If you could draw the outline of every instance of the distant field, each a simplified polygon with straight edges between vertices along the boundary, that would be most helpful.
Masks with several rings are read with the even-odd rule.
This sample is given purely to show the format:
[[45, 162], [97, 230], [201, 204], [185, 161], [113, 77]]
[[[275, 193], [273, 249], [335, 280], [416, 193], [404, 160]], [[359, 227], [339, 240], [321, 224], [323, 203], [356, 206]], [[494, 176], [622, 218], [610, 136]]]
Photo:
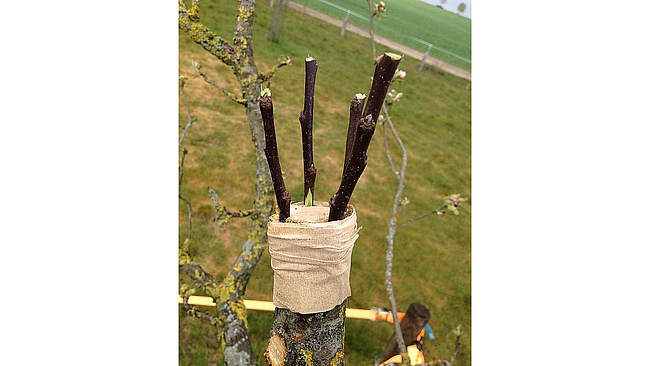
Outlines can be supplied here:
[[[471, 20], [459, 15], [440, 9], [433, 5], [416, 0], [385, 0], [387, 12], [383, 14], [381, 20], [375, 23], [375, 32], [378, 34], [425, 53], [427, 46], [413, 39], [418, 38], [471, 61]], [[294, 2], [303, 4], [337, 18], [341, 19], [345, 18], [345, 12], [318, 0], [291, 0]], [[369, 17], [369, 10], [366, 0], [325, 0], [329, 2], [350, 10], [367, 18]], [[471, 70], [471, 64], [458, 58], [432, 48], [430, 54], [435, 57], [462, 68]], [[369, 21], [350, 15], [349, 23], [369, 29]]]
[[[453, 329], [460, 324], [463, 331], [462, 346], [453, 366], [471, 366], [471, 302], [470, 229], [471, 207], [470, 184], [471, 82], [429, 67], [417, 73], [418, 61], [406, 57], [399, 66], [408, 76], [393, 87], [404, 94], [402, 101], [390, 107], [393, 120], [409, 152], [404, 195], [411, 202], [399, 210], [398, 224], [438, 207], [447, 193], [460, 193], [470, 199], [462, 206], [460, 216], [430, 217], [413, 223], [396, 233], [393, 281], [399, 310], [404, 311], [411, 302], [419, 302], [430, 308], [432, 318], [429, 323], [437, 339], [424, 341], [424, 353], [427, 361], [451, 356], [454, 345]], [[368, 93], [373, 70], [370, 41], [355, 34], [340, 38], [336, 27], [289, 8], [278, 44], [269, 42], [267, 36], [271, 15], [268, 1], [259, 1], [255, 10], [253, 46], [256, 64], [260, 71], [269, 71], [282, 55], [294, 57], [294, 65], [280, 69], [271, 81], [279, 152], [287, 188], [295, 200], [302, 198], [302, 158], [298, 117], [303, 105], [304, 77], [304, 58], [308, 55], [315, 57], [319, 66], [316, 80], [314, 118], [314, 158], [318, 171], [315, 192], [316, 200], [327, 201], [336, 190], [340, 181], [350, 102], [355, 93]], [[244, 243], [250, 221], [233, 218], [227, 226], [218, 226], [212, 220], [215, 208], [206, 191], [208, 186], [218, 191], [222, 204], [233, 210], [247, 209], [252, 205], [255, 182], [255, 157], [244, 109], [196, 76], [189, 60], [196, 60], [215, 83], [236, 93], [241, 92], [231, 71], [181, 32], [179, 36], [179, 73], [189, 77], [185, 90], [194, 117], [198, 119], [189, 131], [183, 145], [189, 150], [184, 167], [183, 196], [192, 202], [194, 214], [190, 251], [196, 260], [218, 279], [222, 279]], [[350, 308], [389, 307], [384, 282], [386, 236], [391, 207], [397, 184], [383, 150], [383, 130], [379, 125], [368, 151], [368, 165], [350, 201], [357, 210], [361, 231], [352, 256]], [[213, 326], [191, 318], [179, 309], [179, 366], [214, 366], [224, 364]], [[350, 319], [346, 321], [345, 358], [347, 366], [369, 366], [378, 357], [393, 331], [390, 324]], [[202, 0], [201, 5], [204, 24], [227, 40], [232, 38], [237, 6], [236, 0]], [[250, 310], [247, 314], [253, 349], [260, 365], [266, 365], [264, 355], [274, 314]], [[265, 252], [251, 278], [244, 298], [256, 300], [272, 300], [273, 278], [269, 254]], [[179, 237], [184, 239], [187, 233], [187, 207], [180, 201]], [[185, 125], [187, 118], [179, 99], [179, 124]], [[392, 141], [389, 147], [399, 162], [398, 147]], [[378, 46], [378, 53], [387, 50]]]

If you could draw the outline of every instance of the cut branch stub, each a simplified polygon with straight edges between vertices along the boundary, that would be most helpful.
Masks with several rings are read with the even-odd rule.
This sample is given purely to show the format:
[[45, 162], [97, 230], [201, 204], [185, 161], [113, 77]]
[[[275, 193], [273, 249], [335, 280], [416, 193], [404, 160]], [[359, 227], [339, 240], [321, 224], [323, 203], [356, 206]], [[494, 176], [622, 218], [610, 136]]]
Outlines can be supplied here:
[[314, 100], [315, 82], [318, 66], [315, 59], [308, 57], [305, 61], [305, 80], [304, 107], [300, 114], [299, 120], [301, 125], [302, 137], [303, 160], [304, 166], [304, 203], [307, 207], [313, 205], [314, 195], [314, 188], [317, 170], [313, 161], [313, 116]]
[[348, 168], [349, 163], [353, 145], [355, 139], [359, 121], [361, 117], [364, 104], [366, 96], [363, 94], [356, 94], [352, 100], [350, 106], [350, 113], [348, 131], [347, 135], [344, 165], [343, 172]]
[[279, 210], [279, 218], [280, 222], [285, 222], [290, 215], [290, 206], [291, 198], [285, 187], [280, 164], [275, 133], [272, 98], [269, 90], [265, 89], [262, 93], [259, 104], [264, 125], [265, 139], [265, 146], [264, 151], [267, 158]]
[[381, 109], [395, 72], [403, 56], [391, 53], [385, 53], [380, 58], [376, 65], [370, 92], [368, 96], [362, 116], [365, 117], [369, 115], [372, 115], [374, 121], [377, 121]]
[[370, 114], [368, 116], [359, 120], [355, 138], [351, 153], [349, 165], [343, 174], [340, 186], [336, 193], [330, 199], [330, 209], [328, 221], [334, 221], [343, 219], [345, 215], [347, 207], [355, 187], [367, 164], [367, 150], [373, 135], [376, 125]]

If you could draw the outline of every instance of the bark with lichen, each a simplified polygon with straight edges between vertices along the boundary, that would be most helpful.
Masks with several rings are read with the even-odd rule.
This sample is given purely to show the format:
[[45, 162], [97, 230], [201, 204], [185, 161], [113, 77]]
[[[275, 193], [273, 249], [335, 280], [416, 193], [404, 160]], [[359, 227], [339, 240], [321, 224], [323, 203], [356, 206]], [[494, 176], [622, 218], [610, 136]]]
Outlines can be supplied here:
[[189, 9], [179, 0], [179, 28], [195, 42], [231, 68], [240, 85], [246, 110], [246, 114], [256, 155], [256, 189], [248, 237], [240, 253], [227, 274], [221, 281], [217, 281], [194, 262], [187, 252], [181, 249], [179, 264], [182, 272], [187, 274], [200, 285], [203, 290], [212, 297], [217, 305], [217, 316], [214, 322], [218, 329], [219, 338], [224, 348], [225, 365], [257, 365], [251, 346], [247, 323], [246, 313], [242, 298], [251, 275], [261, 256], [266, 245], [266, 232], [268, 217], [272, 214], [274, 205], [273, 187], [264, 151], [264, 135], [262, 119], [259, 107], [260, 89], [265, 76], [259, 73], [254, 62], [252, 47], [252, 29], [255, 0], [239, 0], [234, 35], [232, 45], [203, 25], [200, 21], [199, 1], [193, 1]]
[[344, 327], [347, 298], [341, 304], [326, 312], [310, 314], [302, 314], [294, 313], [287, 309], [276, 308], [269, 344], [265, 356], [271, 366], [343, 366], [345, 329]]

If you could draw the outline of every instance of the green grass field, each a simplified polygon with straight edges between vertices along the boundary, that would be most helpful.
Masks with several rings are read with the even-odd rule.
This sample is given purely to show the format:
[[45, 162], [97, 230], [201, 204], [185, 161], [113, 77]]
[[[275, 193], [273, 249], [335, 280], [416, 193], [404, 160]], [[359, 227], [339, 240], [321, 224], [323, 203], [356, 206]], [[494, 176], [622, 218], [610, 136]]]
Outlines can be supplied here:
[[[426, 52], [427, 46], [413, 39], [418, 38], [471, 61], [471, 20], [459, 15], [446, 11], [435, 6], [418, 0], [385, 0], [387, 12], [381, 15], [381, 20], [375, 23], [375, 33], [398, 42], [422, 52]], [[295, 2], [303, 4], [339, 19], [344, 19], [346, 12], [316, 0], [295, 0]], [[326, 0], [330, 2], [369, 18], [369, 11], [367, 1], [361, 0]], [[432, 48], [430, 55], [467, 70], [471, 70], [471, 64], [466, 61]], [[369, 21], [350, 15], [349, 22], [365, 29], [369, 29]]]
[[[462, 324], [463, 343], [454, 365], [470, 365], [471, 346], [470, 235], [471, 200], [470, 178], [471, 82], [427, 68], [421, 73], [416, 72], [418, 61], [406, 57], [399, 66], [409, 73], [404, 81], [392, 87], [404, 93], [402, 101], [391, 107], [391, 114], [409, 153], [405, 193], [411, 203], [400, 210], [398, 223], [436, 208], [447, 193], [459, 193], [470, 198], [464, 205], [459, 216], [429, 217], [400, 230], [396, 236], [393, 279], [399, 308], [403, 312], [411, 302], [419, 302], [429, 307], [432, 317], [430, 324], [436, 335], [436, 341], [425, 340], [424, 350], [427, 361], [439, 357], [448, 359], [453, 349], [453, 328]], [[294, 65], [280, 70], [272, 81], [279, 152], [288, 190], [296, 201], [302, 196], [302, 157], [298, 117], [303, 103], [304, 57], [311, 55], [317, 59], [319, 67], [316, 83], [314, 121], [314, 155], [317, 168], [316, 199], [326, 201], [335, 191], [340, 181], [350, 101], [356, 92], [368, 93], [373, 70], [370, 40], [351, 34], [341, 39], [336, 28], [288, 8], [280, 43], [270, 43], [266, 38], [270, 17], [268, 2], [259, 2], [255, 14], [254, 48], [256, 63], [260, 71], [268, 71], [282, 55], [294, 56]], [[195, 76], [189, 60], [197, 60], [214, 82], [237, 93], [236, 81], [229, 69], [180, 32], [179, 39], [179, 73], [191, 77], [186, 86], [186, 94], [194, 116], [198, 119], [188, 133], [184, 145], [189, 151], [185, 165], [183, 195], [192, 202], [194, 210], [194, 232], [190, 250], [196, 260], [217, 278], [223, 277], [245, 241], [249, 221], [233, 219], [227, 226], [217, 227], [210, 218], [215, 214], [205, 189], [210, 186], [219, 193], [222, 203], [232, 210], [247, 209], [252, 205], [255, 175], [255, 159], [244, 109]], [[358, 211], [358, 225], [363, 227], [352, 256], [350, 308], [388, 307], [384, 283], [385, 249], [389, 215], [397, 183], [383, 151], [381, 126], [379, 126], [369, 150], [368, 165], [351, 201]], [[191, 319], [179, 309], [180, 365], [219, 365], [222, 361], [214, 329], [203, 321]], [[391, 324], [350, 319], [346, 321], [346, 365], [372, 365], [393, 332]], [[232, 0], [203, 0], [202, 22], [226, 39], [232, 39], [237, 3]], [[263, 256], [250, 281], [245, 299], [272, 300], [273, 278], [268, 251]], [[273, 317], [272, 313], [249, 311], [248, 320], [254, 349], [260, 364], [266, 364], [263, 357]], [[186, 208], [182, 201], [179, 205], [181, 239], [186, 235]], [[179, 97], [179, 123], [185, 126], [186, 118]], [[391, 142], [391, 151], [399, 159], [397, 146]]]

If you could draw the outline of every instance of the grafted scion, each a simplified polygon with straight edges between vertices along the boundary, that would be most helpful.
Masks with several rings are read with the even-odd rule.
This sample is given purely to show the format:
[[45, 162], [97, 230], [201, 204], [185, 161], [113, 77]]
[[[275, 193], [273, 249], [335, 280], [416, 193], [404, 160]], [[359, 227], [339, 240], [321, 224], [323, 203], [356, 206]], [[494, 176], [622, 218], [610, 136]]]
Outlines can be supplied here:
[[305, 61], [305, 78], [304, 107], [300, 114], [299, 120], [301, 125], [304, 172], [304, 203], [307, 207], [313, 205], [314, 195], [314, 188], [317, 170], [313, 161], [313, 114], [314, 102], [315, 82], [318, 66], [316, 60], [309, 56]]
[[359, 107], [352, 100], [350, 115], [350, 128], [348, 132], [348, 140], [353, 142], [350, 148], [346, 145], [346, 156], [344, 160], [344, 170], [339, 188], [336, 194], [330, 198], [330, 211], [328, 221], [341, 220], [345, 215], [348, 204], [355, 187], [367, 163], [367, 150], [375, 129], [380, 110], [385, 98], [398, 65], [403, 57], [390, 53], [384, 53], [376, 63], [372, 86], [356, 129], [356, 137], [349, 131], [354, 129], [354, 119], [358, 112]]
[[279, 221], [284, 223], [290, 214], [290, 207], [291, 197], [285, 186], [279, 159], [275, 132], [272, 100], [270, 91], [267, 87], [262, 93], [259, 104], [264, 125], [265, 139], [266, 143], [264, 149], [268, 162], [274, 187], [276, 197], [279, 209]]
[[363, 94], [356, 94], [351, 102], [350, 107], [350, 113], [348, 131], [347, 135], [344, 165], [343, 171], [344, 173], [349, 164], [352, 148], [356, 135], [356, 131], [361, 117], [365, 99], [367, 97]]
[[395, 72], [402, 58], [402, 56], [391, 53], [386, 53], [380, 57], [380, 58], [376, 65], [371, 88], [362, 116], [372, 115], [374, 121], [378, 120], [379, 114]]
[[371, 140], [376, 124], [371, 115], [359, 120], [355, 138], [350, 157], [350, 162], [342, 177], [341, 183], [338, 190], [330, 199], [330, 209], [328, 221], [334, 221], [343, 219], [345, 215], [347, 207], [355, 187], [367, 164], [367, 150]]

